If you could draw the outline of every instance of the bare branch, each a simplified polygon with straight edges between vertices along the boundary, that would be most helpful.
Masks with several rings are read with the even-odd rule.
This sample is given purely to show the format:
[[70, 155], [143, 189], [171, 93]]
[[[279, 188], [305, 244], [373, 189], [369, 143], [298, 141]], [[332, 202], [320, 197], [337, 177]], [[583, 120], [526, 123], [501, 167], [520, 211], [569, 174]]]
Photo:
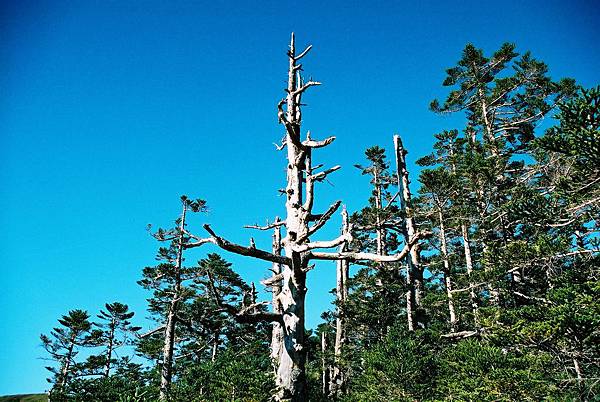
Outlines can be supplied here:
[[345, 242], [348, 242], [352, 241], [352, 236], [351, 238], [350, 232], [341, 235], [337, 238], [332, 240], [326, 241], [318, 241], [307, 243], [293, 247], [294, 251], [299, 252], [303, 252], [315, 249], [324, 248], [331, 248], [336, 247], [340, 245]]
[[283, 280], [283, 274], [279, 273], [277, 274], [276, 274], [271, 277], [261, 281], [261, 285], [262, 284], [267, 287], [271, 287], [271, 286], [275, 285], [282, 280]]
[[297, 56], [290, 56], [296, 61], [297, 61], [304, 57], [312, 48], [312, 45], [308, 45], [306, 49]]
[[317, 173], [318, 174], [311, 175], [311, 179], [314, 181], [322, 182], [329, 174], [336, 171], [340, 169], [342, 167], [339, 165], [337, 165], [333, 167], [325, 170], [325, 171]]
[[335, 136], [331, 136], [321, 141], [319, 141], [310, 139], [310, 138], [302, 142], [302, 145], [306, 147], [317, 148], [325, 147], [326, 146], [332, 143], [336, 138]]
[[144, 338], [152, 335], [165, 329], [166, 325], [162, 325], [148, 332], [137, 336], [139, 339], [143, 339]]
[[446, 338], [452, 340], [459, 340], [478, 335], [480, 333], [477, 331], [460, 331], [462, 332], [458, 332], [446, 334], [441, 335], [441, 337]]
[[205, 244], [210, 243], [216, 244], [213, 238], [198, 238], [194, 236], [194, 238], [198, 239], [197, 241], [189, 243], [184, 243], [183, 246], [184, 249], [188, 249], [192, 248], [199, 247]]
[[264, 226], [252, 225], [245, 225], [244, 228], [260, 230], [268, 230], [276, 228], [276, 227], [285, 226], [285, 221], [276, 220], [275, 222], [271, 223], [266, 222], [268, 224]]
[[207, 232], [211, 235], [213, 243], [219, 247], [227, 251], [242, 255], [250, 256], [264, 260], [283, 264], [290, 265], [291, 263], [290, 258], [283, 256], [278, 256], [260, 249], [242, 246], [231, 242], [219, 236], [212, 230], [208, 224], [204, 224], [203, 226]]
[[313, 81], [308, 81], [302, 85], [297, 89], [292, 92], [292, 95], [295, 96], [302, 94], [305, 91], [310, 87], [315, 86], [321, 85], [321, 82]]
[[311, 252], [307, 255], [309, 259], [326, 260], [337, 260], [360, 261], [370, 261], [383, 263], [384, 262], [398, 262], [405, 258], [409, 253], [411, 249], [418, 241], [422, 237], [428, 233], [426, 232], [417, 232], [413, 238], [406, 244], [400, 252], [392, 255], [382, 255], [373, 253], [359, 252]]
[[338, 200], [334, 204], [330, 206], [326, 212], [321, 215], [317, 215], [309, 216], [309, 220], [313, 220], [318, 219], [313, 226], [309, 228], [308, 233], [309, 236], [314, 233], [322, 227], [331, 217], [338, 209], [342, 202]]

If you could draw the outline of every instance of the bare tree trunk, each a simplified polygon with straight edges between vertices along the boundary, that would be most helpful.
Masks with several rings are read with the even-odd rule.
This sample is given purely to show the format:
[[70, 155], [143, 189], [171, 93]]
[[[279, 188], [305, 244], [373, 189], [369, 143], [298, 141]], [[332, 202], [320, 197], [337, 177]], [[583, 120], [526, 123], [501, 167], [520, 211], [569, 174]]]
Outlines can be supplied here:
[[[333, 396], [340, 396], [344, 389], [345, 385], [345, 374], [340, 366], [340, 361], [343, 347], [346, 341], [346, 323], [343, 306], [347, 299], [348, 293], [349, 261], [345, 260], [338, 260], [336, 268], [336, 296], [338, 304], [337, 308], [336, 325], [336, 333], [334, 349], [334, 363], [331, 371], [330, 386], [329, 393]], [[342, 213], [342, 235], [349, 234], [348, 214], [344, 206]], [[339, 252], [345, 252], [349, 248], [346, 241], [339, 246]]]
[[[423, 276], [420, 259], [419, 245], [417, 241], [410, 249], [409, 257], [407, 260], [407, 271], [406, 278], [409, 289], [407, 293], [407, 313], [408, 327], [411, 331], [415, 329], [415, 324], [418, 326], [425, 326], [420, 322], [415, 323], [415, 310], [419, 307], [422, 295], [423, 287]], [[401, 201], [401, 207], [404, 211], [406, 215], [404, 233], [406, 244], [416, 235], [416, 228], [411, 205], [411, 195], [409, 185], [409, 175], [406, 166], [406, 162], [405, 158], [406, 152], [398, 135], [394, 135], [394, 145], [396, 157], [396, 170], [398, 185], [398, 189], [402, 192]]]
[[[461, 218], [461, 230], [465, 260], [466, 269], [469, 287], [469, 294], [474, 323], [476, 329], [479, 329], [479, 315], [477, 299], [473, 281], [473, 263], [469, 235], [469, 230], [466, 222]], [[451, 168], [453, 175], [457, 173], [455, 161], [451, 159]], [[451, 146], [449, 152], [451, 158], [454, 158], [454, 152]], [[472, 143], [475, 139], [471, 137]]]
[[296, 250], [308, 237], [308, 211], [312, 210], [312, 199], [306, 199], [307, 208], [303, 208], [303, 192], [304, 170], [307, 174], [306, 181], [308, 187], [312, 185], [309, 175], [312, 174], [310, 163], [311, 149], [302, 145], [300, 138], [301, 112], [300, 105], [303, 83], [296, 64], [295, 39], [292, 33], [289, 54], [288, 85], [287, 90], [285, 122], [286, 130], [287, 166], [286, 205], [286, 225], [287, 231], [283, 243], [285, 254], [290, 260], [290, 264], [282, 267], [283, 280], [281, 291], [276, 301], [281, 305], [283, 316], [283, 346], [276, 377], [276, 384], [279, 390], [276, 400], [302, 401], [306, 399], [305, 356], [305, 322], [305, 305], [307, 260]]
[[109, 343], [107, 349], [107, 358], [105, 366], [104, 375], [105, 378], [108, 378], [110, 374], [111, 361], [112, 357], [114, 342], [115, 331], [116, 323], [114, 319], [113, 319], [111, 323], [111, 327], [109, 338]]
[[[271, 359], [275, 374], [277, 373], [277, 368], [279, 364], [283, 346], [283, 330], [282, 325], [278, 322], [273, 322], [272, 325], [271, 350]], [[273, 262], [272, 269], [272, 282], [271, 286], [272, 294], [272, 309], [274, 314], [282, 314], [282, 305], [277, 301], [282, 289], [282, 282], [279, 277], [282, 272], [282, 265], [278, 262]], [[281, 227], [276, 225], [272, 238], [272, 251], [274, 255], [280, 256], [282, 251], [281, 238]], [[276, 218], [276, 223], [279, 223], [279, 218]]]
[[197, 242], [185, 246], [191, 248], [210, 242], [228, 251], [281, 264], [281, 287], [273, 302], [282, 314], [253, 311], [247, 308], [235, 313], [238, 319], [266, 320], [279, 323], [282, 328], [283, 342], [275, 377], [277, 389], [274, 399], [278, 401], [302, 402], [307, 400], [305, 368], [306, 357], [305, 344], [305, 311], [306, 279], [310, 260], [396, 262], [403, 260], [422, 234], [418, 233], [408, 237], [407, 243], [401, 252], [390, 256], [371, 253], [346, 251], [328, 252], [314, 251], [318, 249], [337, 247], [351, 240], [351, 230], [333, 240], [321, 241], [312, 241], [308, 238], [315, 234], [327, 222], [340, 206], [341, 202], [336, 202], [323, 214], [313, 214], [314, 194], [314, 183], [324, 181], [330, 173], [338, 170], [341, 166], [335, 166], [316, 173], [317, 168], [312, 166], [312, 149], [325, 147], [335, 140], [333, 136], [321, 141], [313, 140], [308, 132], [304, 141], [300, 139], [302, 94], [310, 87], [321, 83], [313, 81], [304, 82], [300, 74], [302, 66], [296, 63], [309, 52], [311, 46], [296, 56], [294, 35], [292, 35], [288, 56], [289, 60], [287, 98], [278, 103], [278, 119], [285, 127], [286, 134], [280, 150], [287, 148], [286, 187], [284, 193], [286, 197], [286, 219], [280, 224], [286, 228], [286, 234], [282, 241], [284, 256], [258, 249], [253, 245], [246, 247], [230, 242], [216, 234], [208, 224], [203, 225], [211, 237], [207, 239], [196, 238]]
[[462, 222], [461, 227], [465, 257], [466, 268], [467, 274], [469, 281], [469, 295], [471, 304], [471, 308], [474, 319], [474, 322], [476, 329], [479, 328], [479, 315], [477, 299], [475, 290], [474, 285], [472, 281], [473, 272], [473, 268], [472, 255], [470, 245], [469, 234], [468, 229], [466, 223]]
[[380, 213], [382, 208], [382, 199], [381, 185], [379, 176], [379, 172], [375, 164], [373, 171], [375, 192], [376, 216], [376, 250], [377, 254], [381, 255], [385, 255], [385, 233], [382, 225]]
[[447, 247], [446, 234], [443, 214], [441, 209], [438, 205], [438, 216], [440, 224], [439, 234], [444, 268], [444, 278], [448, 303], [449, 315], [451, 332], [455, 332], [457, 321], [452, 291], [452, 281], [451, 277], [449, 256]]
[[165, 336], [163, 350], [163, 362], [161, 372], [160, 392], [159, 397], [161, 401], [166, 401], [169, 397], [169, 393], [172, 377], [172, 372], [174, 348], [176, 324], [181, 290], [181, 269], [182, 265], [184, 244], [185, 224], [187, 208], [186, 199], [182, 198], [183, 209], [181, 214], [175, 266], [175, 283], [172, 298], [168, 310], [165, 331]]

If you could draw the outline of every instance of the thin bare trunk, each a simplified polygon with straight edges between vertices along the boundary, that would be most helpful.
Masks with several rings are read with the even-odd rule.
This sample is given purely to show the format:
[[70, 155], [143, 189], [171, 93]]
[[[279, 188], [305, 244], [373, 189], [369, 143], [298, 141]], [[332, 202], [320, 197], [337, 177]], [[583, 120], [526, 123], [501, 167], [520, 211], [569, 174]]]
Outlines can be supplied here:
[[477, 299], [475, 290], [472, 279], [473, 277], [473, 266], [472, 255], [470, 245], [469, 234], [468, 229], [466, 223], [461, 223], [461, 227], [465, 257], [466, 269], [469, 282], [469, 295], [471, 304], [471, 308], [474, 319], [475, 328], [479, 328], [479, 313]]
[[[329, 393], [333, 396], [338, 396], [343, 392], [345, 385], [345, 374], [340, 366], [340, 362], [342, 353], [342, 349], [346, 341], [346, 325], [344, 313], [344, 304], [347, 300], [348, 292], [349, 262], [346, 260], [338, 260], [336, 268], [336, 298], [338, 303], [336, 321], [336, 332], [334, 348], [334, 363], [331, 371], [330, 386]], [[348, 234], [349, 230], [348, 215], [344, 206], [342, 213], [342, 227], [341, 231], [342, 235]], [[339, 246], [339, 252], [345, 252], [349, 248], [346, 241]]]
[[[272, 365], [276, 374], [283, 346], [283, 332], [282, 325], [278, 322], [273, 322], [272, 325], [271, 350], [271, 357]], [[282, 272], [282, 265], [275, 261], [272, 266], [273, 277], [271, 286], [272, 292], [272, 305], [273, 313], [278, 314], [282, 314], [282, 308], [278, 300], [279, 295], [282, 289], [281, 279], [278, 279]], [[281, 226], [274, 227], [274, 232], [272, 238], [272, 251], [274, 255], [281, 255], [282, 248], [281, 241]], [[278, 217], [275, 222], [279, 222]]]
[[376, 216], [376, 250], [377, 254], [381, 255], [385, 255], [385, 233], [382, 225], [380, 213], [382, 208], [382, 196], [380, 178], [379, 172], [375, 164], [373, 172], [375, 192]]
[[169, 399], [169, 394], [172, 377], [172, 372], [177, 313], [181, 290], [181, 270], [183, 258], [185, 226], [187, 207], [186, 200], [182, 199], [183, 207], [180, 222], [179, 233], [176, 258], [174, 270], [175, 278], [175, 283], [172, 298], [168, 310], [165, 331], [165, 336], [163, 348], [163, 362], [161, 372], [160, 392], [159, 397], [161, 401], [165, 401]]
[[[415, 322], [415, 310], [419, 307], [421, 300], [423, 288], [423, 275], [420, 260], [419, 243], [417, 242], [410, 247], [409, 258], [407, 258], [406, 280], [409, 288], [406, 298], [407, 298], [406, 304], [408, 327], [411, 331], [415, 329], [415, 324], [422, 327], [424, 323]], [[408, 243], [416, 235], [416, 226], [411, 205], [412, 201], [409, 185], [409, 175], [406, 166], [405, 156], [407, 152], [403, 147], [400, 137], [394, 134], [394, 145], [396, 157], [396, 171], [399, 191], [403, 194], [400, 198], [402, 210], [406, 213], [404, 230], [405, 242]]]
[[444, 278], [446, 290], [448, 304], [450, 324], [451, 332], [455, 332], [457, 321], [452, 291], [452, 281], [451, 277], [449, 256], [447, 247], [446, 234], [443, 214], [441, 208], [438, 206], [438, 215], [440, 226], [439, 233], [444, 269]]

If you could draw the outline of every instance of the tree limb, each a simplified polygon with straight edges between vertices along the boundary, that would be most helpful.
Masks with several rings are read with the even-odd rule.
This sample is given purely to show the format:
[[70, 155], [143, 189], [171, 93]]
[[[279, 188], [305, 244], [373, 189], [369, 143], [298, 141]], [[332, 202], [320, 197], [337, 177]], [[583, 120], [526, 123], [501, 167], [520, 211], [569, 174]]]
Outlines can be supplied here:
[[282, 263], [280, 264], [290, 265], [291, 261], [288, 257], [275, 255], [266, 251], [255, 248], [242, 246], [231, 242], [219, 236], [212, 230], [208, 224], [204, 224], [203, 226], [207, 232], [211, 235], [212, 242], [219, 247], [227, 251], [242, 255], [250, 256], [271, 262]]

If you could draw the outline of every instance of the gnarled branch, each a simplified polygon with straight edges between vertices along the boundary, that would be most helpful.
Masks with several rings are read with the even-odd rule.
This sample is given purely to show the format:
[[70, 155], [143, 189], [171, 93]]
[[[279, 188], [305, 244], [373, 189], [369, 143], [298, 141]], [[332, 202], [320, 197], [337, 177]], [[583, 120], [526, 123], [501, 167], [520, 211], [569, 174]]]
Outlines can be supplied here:
[[309, 216], [309, 220], [316, 220], [315, 224], [309, 228], [308, 233], [309, 236], [314, 233], [322, 227], [331, 217], [338, 209], [342, 202], [338, 200], [328, 208], [326, 212], [320, 215], [315, 215]]
[[227, 251], [242, 255], [250, 256], [271, 262], [282, 263], [280, 264], [290, 265], [291, 263], [289, 257], [275, 255], [266, 251], [251, 247], [242, 246], [231, 242], [219, 236], [212, 230], [208, 224], [204, 224], [203, 226], [207, 232], [211, 235], [212, 242], [219, 247]]

